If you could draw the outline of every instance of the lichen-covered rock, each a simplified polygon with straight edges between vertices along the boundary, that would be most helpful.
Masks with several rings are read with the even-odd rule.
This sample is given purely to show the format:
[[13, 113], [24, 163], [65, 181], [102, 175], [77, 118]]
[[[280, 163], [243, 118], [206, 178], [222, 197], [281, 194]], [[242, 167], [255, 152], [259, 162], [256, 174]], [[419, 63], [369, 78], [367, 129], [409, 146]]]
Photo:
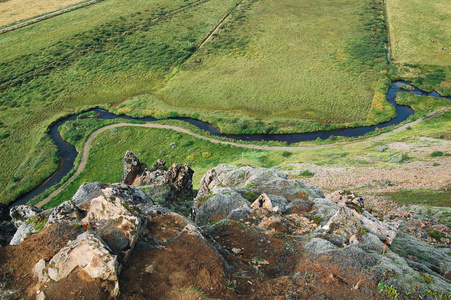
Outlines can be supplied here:
[[342, 207], [346, 205], [347, 202], [351, 202], [363, 208], [364, 208], [364, 201], [362, 197], [358, 196], [356, 196], [353, 192], [344, 190], [339, 190], [325, 196], [326, 199], [328, 199], [332, 200], [338, 204], [338, 206]]
[[103, 184], [98, 182], [85, 182], [79, 187], [77, 191], [72, 198], [73, 203], [78, 207], [83, 209], [85, 206], [85, 204], [89, 204], [92, 199], [103, 195], [102, 189], [103, 189], [108, 186], [107, 184]]
[[13, 207], [10, 211], [10, 215], [15, 226], [18, 228], [25, 222], [28, 218], [37, 216], [43, 212], [43, 210], [31, 205], [20, 205]]
[[217, 188], [212, 191], [213, 195], [204, 203], [200, 207], [196, 215], [196, 223], [199, 225], [205, 225], [211, 222], [216, 222], [227, 217], [233, 209], [243, 206], [249, 205], [250, 203], [234, 190], [230, 188]]
[[105, 281], [105, 287], [113, 298], [119, 296], [118, 267], [118, 262], [116, 256], [112, 254], [107, 245], [93, 232], [86, 232], [78, 236], [76, 240], [71, 241], [64, 247], [47, 263], [42, 259], [34, 267], [34, 274], [38, 279], [41, 284], [52, 281], [59, 281], [69, 275], [75, 268], [79, 268], [91, 278]]
[[286, 204], [283, 202], [278, 204], [284, 214], [290, 214], [294, 213], [299, 214], [304, 214], [308, 213], [312, 210], [313, 206], [313, 202], [312, 201], [304, 200], [294, 200]]
[[329, 221], [331, 217], [335, 215], [339, 209], [338, 205], [333, 201], [328, 199], [322, 199], [318, 198], [313, 200], [313, 205], [314, 213], [317, 217], [318, 223], [323, 226]]
[[[82, 223], [86, 223], [95, 228], [96, 233], [115, 251], [113, 253], [123, 256], [126, 259], [134, 247], [141, 232], [142, 222], [140, 217], [132, 213], [134, 209], [133, 205], [128, 205], [123, 199], [113, 196], [107, 199], [103, 196], [98, 197], [93, 199], [84, 219], [81, 219]], [[107, 190], [106, 194], [109, 194]]]
[[398, 225], [390, 223], [382, 222], [362, 208], [358, 210], [348, 208], [345, 206], [339, 209], [335, 214], [321, 229], [327, 232], [344, 235], [349, 238], [360, 231], [366, 231], [375, 234], [383, 243], [391, 244], [396, 236]]
[[278, 171], [274, 168], [270, 169], [258, 168], [247, 166], [239, 168], [234, 166], [220, 165], [210, 171], [201, 179], [199, 194], [200, 196], [205, 195], [216, 186], [225, 186], [241, 190], [249, 190], [260, 194], [264, 193], [283, 197], [289, 201], [300, 199], [324, 198], [323, 192], [317, 188], [296, 180], [288, 179], [288, 176]]
[[29, 236], [33, 233], [37, 231], [33, 230], [35, 225], [32, 223], [22, 223], [16, 231], [14, 235], [10, 241], [10, 245], [16, 245], [21, 243], [25, 238]]
[[72, 200], [69, 200], [64, 202], [53, 209], [51, 211], [48, 217], [48, 221], [47, 224], [49, 225], [53, 223], [64, 222], [62, 221], [71, 222], [75, 222], [81, 219], [83, 214], [83, 211], [76, 206]]

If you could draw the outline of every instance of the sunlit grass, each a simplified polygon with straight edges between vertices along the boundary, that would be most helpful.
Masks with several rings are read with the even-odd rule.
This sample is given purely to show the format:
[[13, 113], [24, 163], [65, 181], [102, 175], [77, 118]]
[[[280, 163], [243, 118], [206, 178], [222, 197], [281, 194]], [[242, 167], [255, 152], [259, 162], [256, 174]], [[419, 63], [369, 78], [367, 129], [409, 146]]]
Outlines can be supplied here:
[[449, 0], [386, 0], [389, 25], [391, 56], [397, 61], [409, 63], [422, 64], [439, 65], [444, 66], [451, 65], [451, 32], [451, 6]]

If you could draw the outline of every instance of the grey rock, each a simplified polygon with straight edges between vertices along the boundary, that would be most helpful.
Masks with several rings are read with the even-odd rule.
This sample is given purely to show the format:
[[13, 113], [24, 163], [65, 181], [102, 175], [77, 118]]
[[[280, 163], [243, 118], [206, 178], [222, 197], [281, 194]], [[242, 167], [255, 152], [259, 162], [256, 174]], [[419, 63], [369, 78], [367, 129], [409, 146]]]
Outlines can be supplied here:
[[71, 222], [75, 222], [83, 218], [83, 211], [82, 211], [76, 206], [72, 200], [69, 200], [64, 202], [53, 209], [51, 211], [48, 217], [48, 221], [47, 224], [58, 223], [64, 221]]
[[[311, 211], [313, 207], [313, 202], [311, 202], [307, 200], [295, 200], [288, 203], [288, 201], [287, 201], [288, 205], [281, 204], [282, 208], [282, 213], [287, 215], [290, 214], [294, 213], [301, 214], [305, 214]], [[284, 199], [286, 200], [287, 199], [283, 198]]]
[[200, 185], [199, 195], [205, 195], [216, 186], [225, 186], [242, 190], [249, 190], [259, 194], [265, 193], [269, 195], [277, 195], [291, 201], [298, 199], [310, 199], [324, 197], [324, 193], [319, 189], [296, 180], [291, 180], [284, 174], [278, 171], [274, 168], [270, 169], [258, 168], [247, 166], [239, 168], [234, 166], [220, 165], [209, 171], [202, 179]]
[[325, 232], [331, 232], [345, 235], [349, 238], [358, 232], [360, 227], [364, 228], [367, 231], [374, 234], [382, 241], [391, 244], [397, 233], [398, 225], [394, 223], [382, 222], [362, 208], [358, 210], [351, 209], [345, 206], [340, 208], [336, 213], [322, 228]]
[[10, 210], [10, 215], [15, 226], [18, 228], [29, 218], [31, 217], [35, 217], [39, 215], [44, 211], [32, 205], [19, 205], [14, 207]]
[[90, 203], [91, 200], [96, 197], [104, 195], [102, 191], [102, 189], [103, 189], [108, 186], [107, 184], [103, 184], [98, 182], [85, 182], [79, 187], [77, 191], [72, 198], [73, 203], [79, 208], [83, 208], [85, 204]]
[[315, 215], [319, 216], [320, 219], [321, 217], [320, 225], [323, 226], [336, 214], [339, 209], [338, 205], [333, 201], [328, 199], [318, 198], [312, 200], [314, 204], [313, 207]]
[[396, 253], [406, 259], [407, 262], [414, 262], [422, 265], [440, 275], [445, 275], [446, 273], [451, 271], [451, 248], [447, 247], [437, 247], [426, 243], [404, 232], [399, 232], [391, 246], [391, 249], [396, 249]]
[[[289, 205], [289, 201], [283, 197], [275, 195], [269, 194], [268, 196], [271, 200], [273, 207], [278, 207], [279, 209], [279, 211], [285, 211], [287, 206]], [[296, 200], [294, 201], [298, 201], [300, 200]]]
[[22, 223], [17, 230], [14, 235], [10, 242], [10, 245], [17, 245], [21, 243], [25, 238], [29, 236], [36, 231], [33, 230], [33, 229], [35, 225], [31, 223], [24, 223], [26, 222]]
[[254, 223], [257, 220], [253, 219], [252, 220], [252, 216], [251, 209], [246, 205], [245, 205], [232, 210], [228, 216], [227, 215], [227, 219], [234, 220], [240, 222], [248, 222], [250, 221]]
[[214, 195], [207, 200], [198, 210], [195, 221], [199, 225], [205, 225], [211, 222], [216, 222], [227, 217], [232, 210], [242, 206], [249, 205], [250, 203], [234, 190], [230, 188], [217, 188], [212, 191]]
[[170, 186], [166, 184], [160, 184], [158, 185], [149, 185], [140, 187], [136, 187], [136, 189], [141, 190], [145, 193], [145, 195], [152, 199], [154, 202], [159, 203], [161, 204], [166, 202], [172, 194], [172, 191]]
[[337, 252], [340, 248], [328, 241], [320, 238], [313, 238], [303, 245], [303, 248], [313, 254], [317, 255], [328, 254], [332, 254]]

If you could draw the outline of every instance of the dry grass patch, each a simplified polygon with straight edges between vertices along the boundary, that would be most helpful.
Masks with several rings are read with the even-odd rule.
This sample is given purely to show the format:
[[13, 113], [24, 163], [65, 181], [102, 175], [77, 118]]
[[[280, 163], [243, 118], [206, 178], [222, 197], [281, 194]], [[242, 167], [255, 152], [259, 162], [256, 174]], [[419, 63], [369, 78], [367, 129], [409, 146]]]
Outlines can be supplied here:
[[44, 1], [34, 0], [9, 0], [4, 2], [0, 1], [0, 26], [4, 26], [13, 23], [54, 11], [59, 9], [64, 8], [77, 3], [84, 2], [79, 0], [48, 0]]

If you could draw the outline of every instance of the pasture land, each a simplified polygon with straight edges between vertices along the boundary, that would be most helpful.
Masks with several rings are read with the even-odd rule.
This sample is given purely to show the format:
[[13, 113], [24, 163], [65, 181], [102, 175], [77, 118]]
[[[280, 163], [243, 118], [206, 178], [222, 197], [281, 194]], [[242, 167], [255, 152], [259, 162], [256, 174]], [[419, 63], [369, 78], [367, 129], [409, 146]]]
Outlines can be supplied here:
[[302, 1], [292, 0], [272, 1], [266, 0], [258, 1], [246, 0], [234, 10], [208, 43], [203, 46], [176, 71], [165, 86], [156, 93], [161, 100], [174, 107], [238, 112], [256, 119], [304, 119], [313, 122], [333, 124], [366, 121], [373, 103], [377, 82], [386, 71], [386, 62], [384, 46], [385, 39], [383, 7], [379, 2], [333, 0], [329, 1]]
[[[131, 6], [128, 1], [111, 0], [53, 18], [0, 36], [0, 160], [2, 167], [0, 174], [0, 185], [2, 202], [8, 202], [40, 182], [57, 168], [54, 148], [39, 142], [48, 126], [59, 117], [90, 107], [102, 105], [108, 107], [131, 96], [152, 91], [171, 70], [185, 61], [222, 17], [237, 4], [234, 0], [221, 1], [217, 0], [205, 1], [200, 6], [198, 1], [137, 1], [136, 6]], [[32, 153], [44, 153], [46, 161], [55, 161], [44, 170], [35, 163], [23, 164]]]
[[4, 1], [0, 1], [0, 27], [14, 23], [23, 20], [31, 18], [36, 16], [45, 14], [63, 8], [82, 2], [84, 1], [79, 0], [48, 0], [44, 1], [34, 0], [8, 0]]
[[389, 29], [391, 57], [397, 62], [412, 64], [447, 66], [451, 65], [451, 6], [449, 0], [386, 0]]

